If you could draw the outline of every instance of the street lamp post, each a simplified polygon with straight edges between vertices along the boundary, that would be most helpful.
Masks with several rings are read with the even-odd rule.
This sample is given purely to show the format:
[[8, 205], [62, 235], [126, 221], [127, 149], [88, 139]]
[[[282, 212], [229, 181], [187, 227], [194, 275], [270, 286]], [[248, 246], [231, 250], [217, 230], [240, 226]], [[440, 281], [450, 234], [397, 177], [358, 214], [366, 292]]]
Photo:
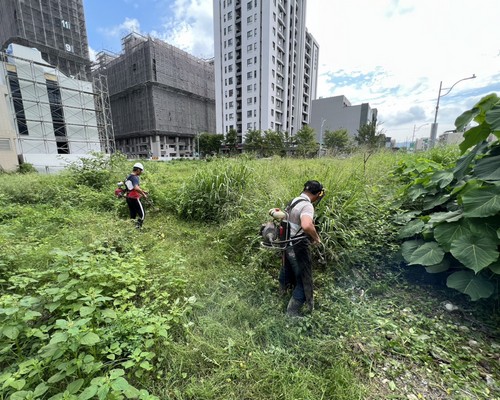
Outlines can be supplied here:
[[[455, 85], [462, 81], [476, 78], [476, 77], [475, 73], [470, 77], [464, 78], [459, 80], [453, 84], [450, 88], [442, 88], [442, 80], [440, 83], [437, 101], [435, 112], [434, 122], [431, 124], [430, 143], [430, 148], [434, 147], [437, 135], [437, 127], [438, 129], [437, 117], [439, 108], [440, 98], [445, 96], [449, 94]], [[441, 95], [441, 92], [445, 90], [447, 90], [446, 94]]]

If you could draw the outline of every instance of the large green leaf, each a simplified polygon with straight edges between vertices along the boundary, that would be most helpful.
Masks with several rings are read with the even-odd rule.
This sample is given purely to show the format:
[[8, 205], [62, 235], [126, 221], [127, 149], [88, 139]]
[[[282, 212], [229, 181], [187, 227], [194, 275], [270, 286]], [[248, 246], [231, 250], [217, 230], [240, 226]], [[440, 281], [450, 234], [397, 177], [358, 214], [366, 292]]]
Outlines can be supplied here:
[[483, 140], [483, 142], [477, 144], [470, 152], [463, 155], [457, 162], [455, 167], [453, 171], [456, 181], [461, 181], [464, 177], [468, 171], [473, 160], [474, 160], [478, 153], [480, 154], [487, 148], [487, 144]]
[[424, 222], [419, 219], [414, 219], [416, 220], [411, 221], [405, 226], [403, 227], [399, 233], [398, 238], [402, 239], [405, 238], [413, 236], [421, 232], [424, 226]]
[[445, 195], [440, 194], [430, 197], [426, 197], [424, 202], [423, 209], [426, 210], [430, 210], [445, 203], [450, 199], [450, 195]]
[[464, 133], [464, 140], [458, 145], [462, 153], [463, 153], [468, 149], [473, 146], [487, 139], [487, 138], [491, 132], [491, 127], [484, 123], [470, 129]]
[[409, 265], [416, 265], [431, 266], [440, 263], [443, 259], [445, 253], [438, 243], [434, 242], [426, 242], [415, 250], [411, 255]]
[[497, 231], [500, 227], [500, 215], [486, 218], [467, 218], [466, 221], [471, 232], [473, 234], [480, 237], [488, 237], [492, 240], [500, 243]]
[[457, 211], [443, 212], [437, 212], [430, 214], [430, 218], [428, 222], [429, 224], [434, 225], [438, 224], [442, 222], [453, 222], [457, 221], [461, 219], [463, 214], [461, 210], [455, 210]]
[[453, 180], [454, 179], [454, 175], [452, 171], [444, 170], [442, 171], [438, 171], [432, 175], [430, 182], [431, 184], [438, 185], [438, 187], [442, 189], [443, 188], [449, 185]]
[[438, 264], [430, 266], [425, 267], [426, 271], [429, 273], [438, 273], [443, 272], [448, 270], [450, 266], [450, 263], [448, 259], [444, 258], [442, 262]]
[[408, 196], [410, 197], [411, 201], [414, 201], [421, 196], [426, 194], [429, 193], [429, 190], [425, 188], [424, 187], [423, 185], [419, 184], [412, 186], [408, 191]]
[[455, 222], [447, 223], [441, 224], [435, 227], [434, 232], [434, 236], [436, 240], [445, 251], [450, 251], [451, 247], [451, 243], [455, 240], [471, 233], [467, 225], [463, 223]]
[[492, 283], [479, 275], [475, 275], [472, 271], [460, 271], [454, 273], [447, 278], [447, 286], [470, 296], [471, 300], [475, 301], [481, 298], [489, 298], [494, 292], [494, 287]]
[[96, 344], [100, 342], [101, 340], [98, 335], [92, 332], [87, 332], [80, 340], [80, 344], [88, 346], [91, 346]]
[[499, 260], [494, 263], [489, 265], [488, 268], [493, 272], [496, 274], [500, 275], [500, 260]]
[[450, 251], [453, 256], [468, 268], [473, 270], [477, 273], [498, 259], [499, 253], [497, 249], [497, 242], [488, 237], [480, 237], [475, 235], [469, 234], [453, 240]]
[[497, 214], [500, 210], [500, 186], [491, 186], [489, 187], [481, 188], [464, 193], [461, 198], [464, 208], [464, 216], [469, 217], [488, 217]]
[[425, 242], [422, 240], [408, 240], [410, 241], [406, 241], [401, 245], [402, 254], [406, 262], [410, 262], [412, 255], [417, 248], [421, 246]]
[[493, 108], [486, 113], [486, 121], [491, 127], [492, 131], [496, 131], [500, 130], [500, 104], [497, 103]]
[[464, 112], [458, 117], [457, 117], [455, 121], [455, 125], [457, 129], [457, 131], [462, 131], [479, 113], [480, 115], [480, 109], [477, 107], [475, 107], [470, 110], [468, 110]]
[[474, 172], [477, 177], [486, 181], [495, 181], [500, 180], [500, 154], [499, 156], [489, 157], [485, 157], [479, 160], [474, 168]]

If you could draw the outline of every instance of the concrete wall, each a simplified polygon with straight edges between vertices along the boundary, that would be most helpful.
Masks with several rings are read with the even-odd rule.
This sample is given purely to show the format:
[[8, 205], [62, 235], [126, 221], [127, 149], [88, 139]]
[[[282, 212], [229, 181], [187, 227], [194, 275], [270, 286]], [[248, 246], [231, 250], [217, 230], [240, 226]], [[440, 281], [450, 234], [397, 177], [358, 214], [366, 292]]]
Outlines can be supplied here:
[[16, 134], [13, 126], [12, 125], [12, 118], [10, 112], [10, 107], [8, 107], [8, 91], [6, 86], [0, 83], [0, 171], [12, 171], [17, 169], [18, 165], [18, 161], [15, 143]]

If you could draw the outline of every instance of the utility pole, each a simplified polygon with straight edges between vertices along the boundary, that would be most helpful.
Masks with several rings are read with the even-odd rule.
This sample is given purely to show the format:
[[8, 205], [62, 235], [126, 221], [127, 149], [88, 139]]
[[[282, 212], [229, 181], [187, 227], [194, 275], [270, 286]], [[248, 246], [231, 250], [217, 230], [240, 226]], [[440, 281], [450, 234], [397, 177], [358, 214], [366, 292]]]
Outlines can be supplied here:
[[[437, 118], [439, 108], [440, 98], [445, 96], [449, 94], [455, 85], [462, 81], [476, 78], [476, 77], [475, 73], [470, 77], [464, 78], [459, 80], [452, 85], [448, 90], [448, 88], [442, 89], [442, 80], [440, 83], [438, 95], [437, 102], [435, 110], [435, 114], [434, 121], [431, 125], [430, 140], [429, 147], [432, 148], [434, 147], [437, 135], [437, 131], [438, 127]], [[441, 95], [441, 92], [445, 90], [447, 90], [446, 94]]]

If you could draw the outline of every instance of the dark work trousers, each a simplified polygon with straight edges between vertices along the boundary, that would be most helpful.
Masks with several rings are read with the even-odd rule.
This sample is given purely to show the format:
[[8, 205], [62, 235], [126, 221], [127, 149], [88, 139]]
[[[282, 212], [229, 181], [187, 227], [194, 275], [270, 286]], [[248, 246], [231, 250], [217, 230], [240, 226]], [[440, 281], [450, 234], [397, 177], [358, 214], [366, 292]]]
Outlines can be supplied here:
[[279, 277], [279, 281], [282, 288], [286, 288], [290, 287], [293, 289], [292, 296], [298, 301], [302, 303], [306, 302], [312, 305], [313, 301], [313, 290], [312, 265], [308, 245], [308, 240], [303, 241], [298, 243], [285, 249], [283, 257], [283, 262]]
[[135, 220], [138, 215], [139, 218], [136, 223], [136, 224], [138, 228], [142, 227], [143, 222], [145, 218], [145, 211], [140, 199], [131, 198], [127, 197], [126, 199], [128, 207], [129, 207], [130, 215], [131, 219]]

